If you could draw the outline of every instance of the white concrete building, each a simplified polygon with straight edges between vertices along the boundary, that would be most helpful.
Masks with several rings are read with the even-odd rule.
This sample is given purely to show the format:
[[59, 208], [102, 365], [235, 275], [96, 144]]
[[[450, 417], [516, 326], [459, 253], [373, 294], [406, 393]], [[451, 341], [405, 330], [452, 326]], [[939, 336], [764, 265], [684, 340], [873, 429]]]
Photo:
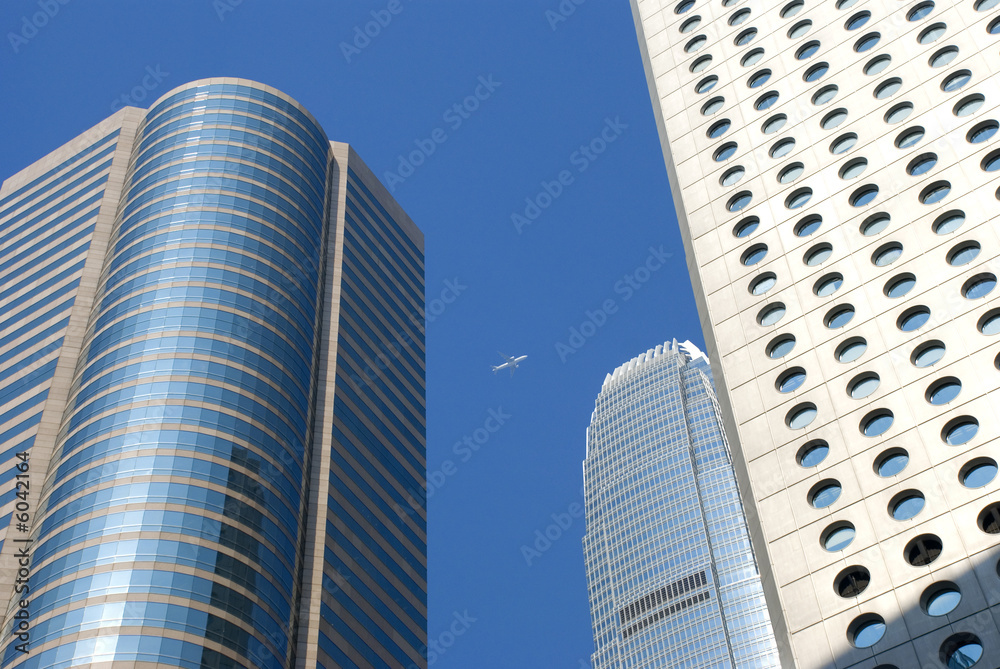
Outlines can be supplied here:
[[800, 668], [1000, 667], [1000, 478], [995, 478], [1000, 451], [1000, 254], [1000, 134], [1000, 0], [631, 0], [639, 40], [694, 288], [782, 662]]

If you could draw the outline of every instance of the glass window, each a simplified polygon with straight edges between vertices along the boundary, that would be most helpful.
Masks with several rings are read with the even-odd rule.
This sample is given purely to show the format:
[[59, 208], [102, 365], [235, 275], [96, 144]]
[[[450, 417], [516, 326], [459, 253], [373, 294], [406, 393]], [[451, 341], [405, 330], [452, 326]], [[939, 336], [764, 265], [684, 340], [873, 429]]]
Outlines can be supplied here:
[[736, 152], [738, 147], [735, 142], [727, 142], [718, 148], [713, 155], [713, 159], [718, 162], [721, 162], [726, 160], [733, 156]]
[[778, 158], [783, 157], [791, 152], [795, 145], [794, 139], [788, 138], [777, 141], [769, 151], [769, 155], [773, 158]]
[[933, 184], [920, 193], [920, 201], [924, 204], [934, 204], [941, 201], [950, 193], [951, 187], [950, 183], [946, 181], [940, 181]]
[[691, 40], [684, 46], [684, 52], [691, 53], [695, 52], [704, 46], [707, 41], [707, 37], [703, 35], [699, 35]]
[[753, 65], [760, 61], [764, 55], [764, 50], [760, 48], [755, 48], [747, 53], [742, 59], [741, 63], [745, 68]]
[[745, 173], [745, 169], [741, 166], [737, 166], [726, 171], [720, 178], [720, 184], [723, 186], [729, 186], [734, 184], [741, 180]]
[[680, 29], [680, 33], [687, 33], [695, 29], [701, 22], [701, 16], [693, 16], [681, 24]]
[[943, 583], [937, 583], [929, 587], [922, 598], [924, 609], [928, 616], [936, 617], [946, 615], [954, 610], [959, 604], [962, 597], [958, 587], [951, 583], [945, 582]]
[[773, 325], [779, 321], [784, 315], [786, 310], [784, 305], [780, 303], [765, 306], [761, 311], [758, 317], [758, 323], [763, 326], [768, 326]]
[[880, 384], [880, 380], [877, 374], [871, 373], [867, 373], [859, 376], [852, 380], [848, 387], [849, 395], [854, 399], [862, 399], [869, 396], [876, 391]]
[[817, 231], [821, 227], [822, 221], [822, 217], [816, 213], [805, 217], [798, 222], [794, 229], [794, 235], [801, 237], [805, 237], [810, 235]]
[[881, 55], [872, 59], [865, 65], [863, 70], [866, 75], [872, 76], [880, 73], [886, 69], [891, 62], [891, 56], [887, 55]]
[[710, 138], [717, 138], [725, 134], [731, 126], [731, 121], [728, 119], [724, 119], [717, 122], [712, 125], [707, 132], [707, 136]]
[[785, 204], [788, 209], [795, 209], [800, 208], [806, 204], [810, 199], [812, 195], [812, 190], [808, 188], [803, 188], [795, 191], [787, 198]]
[[813, 422], [817, 414], [817, 410], [814, 404], [803, 404], [797, 406], [790, 411], [786, 418], [786, 423], [790, 429], [800, 429], [804, 428]]
[[861, 421], [861, 431], [865, 436], [874, 437], [884, 434], [891, 426], [894, 420], [893, 414], [890, 410], [881, 409], [870, 413]]
[[918, 346], [911, 359], [912, 364], [918, 368], [922, 368], [931, 366], [942, 359], [946, 353], [946, 349], [943, 343], [939, 341], [932, 341]]
[[862, 53], [867, 51], [874, 47], [880, 40], [880, 33], [874, 32], [865, 35], [856, 42], [854, 46], [854, 50], [859, 53]]
[[988, 33], [993, 35], [1000, 34], [1000, 18], [995, 19], [988, 25], [987, 30]]
[[803, 60], [809, 58], [817, 52], [820, 46], [818, 41], [813, 40], [805, 44], [798, 49], [795, 56], [799, 60]]
[[935, 52], [928, 61], [930, 66], [934, 68], [946, 66], [956, 58], [959, 52], [958, 47], [953, 46], [949, 46]]
[[949, 445], [954, 446], [962, 445], [970, 441], [978, 432], [979, 424], [977, 420], [970, 416], [964, 416], [950, 421], [945, 427], [942, 433], [943, 440]]
[[856, 648], [867, 648], [872, 646], [882, 639], [885, 633], [886, 626], [884, 620], [879, 616], [873, 614], [869, 614], [862, 622], [852, 624], [853, 629], [850, 640]]
[[901, 79], [897, 78], [892, 78], [877, 86], [874, 92], [875, 99], [885, 99], [891, 96], [900, 90], [902, 85]]
[[838, 347], [836, 354], [837, 360], [842, 363], [848, 363], [856, 361], [863, 355], [867, 348], [867, 342], [862, 338], [859, 337], [850, 339]]
[[792, 182], [801, 176], [804, 172], [804, 165], [801, 163], [793, 163], [779, 172], [778, 179], [779, 182], [784, 184]]
[[918, 37], [918, 43], [925, 45], [935, 41], [945, 34], [946, 30], [945, 24], [941, 23], [936, 23], [921, 32]]
[[759, 225], [759, 220], [756, 216], [751, 216], [740, 221], [734, 228], [734, 235], [739, 238], [745, 238], [754, 232]]
[[707, 116], [711, 115], [719, 111], [724, 106], [724, 98], [720, 96], [711, 99], [702, 107], [701, 111], [702, 115]]
[[996, 461], [991, 458], [977, 458], [963, 467], [959, 477], [962, 485], [968, 488], [978, 488], [986, 486], [994, 480], [998, 472], [998, 467]]
[[777, 390], [782, 393], [788, 393], [796, 390], [803, 385], [806, 379], [806, 374], [804, 370], [800, 368], [794, 368], [780, 375], [776, 385]]
[[779, 96], [777, 92], [772, 91], [763, 95], [755, 101], [754, 106], [756, 110], [764, 110], [770, 108], [778, 100]]
[[892, 242], [881, 247], [873, 254], [872, 259], [873, 264], [880, 267], [886, 266], [896, 261], [902, 254], [903, 249], [902, 245], [896, 242]]
[[751, 282], [749, 290], [754, 295], [762, 295], [769, 291], [776, 283], [776, 276], [772, 273], [767, 273], [756, 278]]
[[971, 73], [967, 70], [962, 70], [946, 77], [941, 86], [942, 90], [946, 92], [952, 92], [965, 86], [971, 79]]
[[987, 172], [994, 172], [1000, 169], [1000, 151], [994, 151], [983, 159], [981, 166], [982, 169]]
[[708, 92], [714, 88], [718, 81], [718, 77], [714, 75], [707, 77], [698, 83], [695, 90], [699, 94]]
[[854, 30], [861, 27], [867, 23], [872, 15], [867, 10], [854, 15], [845, 22], [845, 29], [849, 31]]
[[832, 311], [828, 313], [824, 321], [826, 326], [831, 329], [835, 329], [843, 327], [853, 319], [855, 312], [854, 308], [848, 304], [840, 307], [835, 307]]
[[951, 377], [938, 381], [931, 385], [926, 394], [926, 400], [933, 405], [941, 405], [949, 403], [953, 400], [960, 394], [962, 386], [961, 382], [957, 378]]
[[837, 0], [836, 7], [839, 11], [850, 7], [856, 4], [857, 0]]
[[849, 161], [844, 167], [842, 167], [839, 174], [840, 178], [847, 180], [855, 178], [864, 172], [868, 163], [866, 159], [862, 158]]
[[842, 491], [841, 485], [837, 482], [832, 480], [828, 480], [820, 483], [811, 493], [809, 501], [812, 506], [818, 509], [827, 507], [833, 504], [839, 497]]
[[923, 495], [919, 491], [913, 490], [908, 490], [894, 497], [890, 504], [889, 508], [890, 514], [894, 519], [902, 521], [911, 519], [920, 513], [925, 505], [925, 500]]
[[943, 547], [941, 541], [937, 536], [930, 534], [925, 534], [917, 537], [909, 542], [903, 551], [907, 561], [914, 566], [925, 566], [930, 564], [935, 561], [940, 554]]
[[735, 26], [740, 24], [744, 22], [751, 15], [751, 10], [747, 8], [739, 10], [731, 15], [728, 21], [730, 26]]
[[798, 464], [804, 468], [810, 468], [816, 466], [826, 459], [829, 452], [829, 445], [824, 441], [818, 440], [809, 442], [801, 448], [797, 458]]
[[757, 30], [754, 28], [750, 28], [740, 33], [734, 41], [737, 46], [742, 46], [747, 44], [753, 40], [757, 34]]
[[990, 336], [1000, 333], [1000, 313], [990, 312], [980, 320], [979, 327], [981, 333]]
[[915, 145], [922, 139], [925, 133], [922, 127], [917, 126], [904, 130], [897, 138], [895, 143], [898, 148], [904, 149]]
[[748, 80], [747, 85], [751, 88], [756, 88], [761, 86], [767, 82], [770, 78], [771, 74], [770, 70], [765, 69], [753, 74]]
[[893, 107], [887, 112], [884, 118], [885, 122], [889, 124], [899, 123], [907, 118], [913, 110], [913, 106], [912, 103], [904, 102]]
[[795, 337], [791, 335], [782, 335], [771, 342], [767, 348], [767, 353], [770, 358], [775, 359], [783, 357], [793, 350], [795, 345]]
[[906, 169], [908, 174], [912, 176], [918, 176], [926, 173], [932, 169], [936, 164], [937, 160], [937, 156], [932, 153], [928, 153], [919, 156], [909, 163]]
[[797, 14], [804, 7], [804, 3], [800, 0], [796, 0], [788, 4], [781, 10], [780, 14], [781, 18], [789, 18]]
[[816, 106], [828, 103], [830, 101], [835, 97], [839, 89], [836, 85], [829, 85], [819, 90], [812, 98], [812, 103]]
[[948, 253], [947, 259], [950, 265], [955, 266], [961, 266], [970, 263], [979, 255], [981, 247], [978, 242], [972, 241], [959, 244]]
[[698, 58], [693, 61], [689, 68], [690, 72], [697, 73], [706, 69], [712, 62], [712, 55], [705, 55]]
[[994, 136], [1000, 126], [996, 121], [991, 120], [977, 125], [967, 134], [967, 140], [971, 143], [981, 143], [986, 141]]
[[835, 579], [835, 589], [841, 597], [848, 598], [852, 598], [861, 594], [868, 586], [871, 580], [870, 573], [866, 568], [859, 566], [852, 566], [842, 571]]
[[839, 137], [831, 143], [830, 148], [831, 153], [836, 154], [842, 154], [854, 147], [857, 142], [858, 136], [854, 133], [847, 133]]
[[855, 207], [862, 207], [872, 202], [878, 194], [879, 190], [877, 186], [869, 184], [859, 189], [852, 194], [849, 200], [850, 204]]
[[846, 110], [847, 109], [839, 108], [828, 114], [821, 120], [821, 127], [828, 130], [838, 126], [847, 118], [848, 114]]
[[888, 298], [896, 299], [904, 296], [910, 292], [915, 285], [915, 277], [911, 274], [905, 274], [892, 278], [886, 285], [884, 291]]
[[844, 549], [854, 540], [856, 532], [854, 526], [848, 523], [836, 525], [826, 531], [822, 539], [823, 548], [830, 552], [836, 552]]
[[948, 669], [967, 669], [978, 663], [984, 652], [984, 648], [979, 638], [971, 634], [963, 633], [954, 635], [945, 641], [941, 648], [940, 653], [941, 658], [945, 663]]
[[906, 17], [908, 21], [914, 22], [923, 19], [933, 11], [934, 7], [934, 2], [924, 2], [919, 4], [908, 12]]
[[797, 39], [808, 33], [811, 28], [812, 21], [808, 20], [804, 20], [797, 23], [790, 29], [787, 34], [790, 39]]
[[861, 225], [860, 231], [863, 236], [873, 236], [879, 234], [887, 228], [891, 220], [890, 215], [884, 212], [880, 212], [865, 219]]
[[876, 460], [876, 473], [881, 477], [886, 478], [894, 476], [900, 473], [906, 466], [909, 460], [907, 452], [902, 449], [892, 449], [884, 453]]
[[829, 259], [832, 254], [832, 246], [828, 244], [821, 244], [814, 247], [807, 252], [804, 257], [804, 261], [807, 266], [817, 266]]
[[925, 307], [921, 306], [906, 310], [897, 321], [897, 326], [901, 331], [908, 332], [915, 331], [924, 325], [930, 319], [930, 310]]
[[963, 286], [962, 291], [963, 296], [969, 299], [977, 299], [987, 296], [996, 286], [996, 276], [990, 273], [984, 273], [973, 277], [966, 282]]
[[833, 273], [825, 276], [816, 282], [814, 289], [815, 294], [820, 297], [826, 297], [836, 292], [841, 286], [843, 282], [843, 278], [841, 274], [837, 273]]
[[684, 0], [676, 6], [674, 10], [676, 14], [681, 14], [686, 12], [690, 10], [695, 4], [695, 0]]
[[727, 204], [727, 209], [731, 212], [735, 212], [743, 209], [752, 201], [752, 195], [749, 191], [744, 191], [739, 193], [729, 200]]
[[974, 9], [978, 12], [983, 12], [988, 11], [1000, 5], [1000, 0], [977, 0], [974, 4]]

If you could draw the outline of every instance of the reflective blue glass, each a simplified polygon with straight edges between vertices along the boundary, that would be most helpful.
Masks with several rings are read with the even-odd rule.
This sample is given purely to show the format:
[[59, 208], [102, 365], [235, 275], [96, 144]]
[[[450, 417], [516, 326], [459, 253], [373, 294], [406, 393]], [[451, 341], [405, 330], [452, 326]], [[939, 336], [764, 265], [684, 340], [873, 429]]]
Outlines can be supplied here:
[[961, 445], [971, 440], [977, 434], [979, 426], [974, 420], [962, 420], [949, 428], [946, 433], [945, 440], [949, 445]]
[[842, 490], [840, 484], [832, 484], [822, 488], [814, 493], [810, 501], [815, 508], [824, 508], [829, 506], [835, 502], [841, 494]]
[[901, 472], [906, 466], [909, 460], [908, 454], [904, 452], [897, 452], [885, 457], [879, 462], [877, 471], [879, 476], [886, 477], [894, 476]]
[[923, 509], [925, 502], [923, 496], [918, 493], [907, 496], [896, 502], [892, 508], [892, 517], [898, 520], [907, 520], [916, 516]]
[[893, 414], [888, 413], [882, 413], [868, 419], [864, 424], [862, 432], [867, 436], [872, 437], [881, 435], [890, 428], [894, 420]]
[[854, 539], [856, 532], [853, 526], [847, 526], [838, 528], [827, 534], [824, 543], [824, 548], [832, 553], [846, 548]]
[[972, 467], [965, 471], [962, 477], [962, 481], [963, 485], [969, 488], [977, 488], [982, 487], [990, 483], [996, 477], [998, 470], [997, 465], [993, 462], [983, 462]]

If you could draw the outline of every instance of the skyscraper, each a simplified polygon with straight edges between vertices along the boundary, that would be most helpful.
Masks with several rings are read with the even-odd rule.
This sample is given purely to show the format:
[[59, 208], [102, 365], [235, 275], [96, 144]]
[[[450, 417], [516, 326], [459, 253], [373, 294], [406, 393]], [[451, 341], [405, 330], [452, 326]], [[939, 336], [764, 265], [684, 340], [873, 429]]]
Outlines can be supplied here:
[[1000, 407], [1000, 291], [996, 291], [999, 154], [994, 136], [1000, 116], [1000, 25], [997, 0], [786, 0], [777, 4], [729, 0], [632, 0], [636, 28], [705, 336], [783, 663], [790, 667], [963, 667], [1000, 665], [1000, 578], [1000, 486], [996, 476]]
[[426, 666], [426, 513], [396, 514], [392, 508], [408, 504], [405, 491], [425, 485], [423, 236], [348, 145], [330, 142], [316, 120], [290, 97], [263, 85], [239, 79], [210, 79], [181, 86], [143, 110], [128, 107], [6, 181], [0, 191], [0, 450], [3, 475], [0, 580], [10, 595], [0, 647], [3, 667], [52, 668], [103, 662], [189, 667]]
[[721, 419], [707, 359], [690, 342], [653, 348], [616, 369], [603, 383], [587, 434], [587, 455], [584, 463], [586, 522], [584, 549], [596, 648], [593, 658], [594, 669], [625, 667], [760, 668], [780, 666]]

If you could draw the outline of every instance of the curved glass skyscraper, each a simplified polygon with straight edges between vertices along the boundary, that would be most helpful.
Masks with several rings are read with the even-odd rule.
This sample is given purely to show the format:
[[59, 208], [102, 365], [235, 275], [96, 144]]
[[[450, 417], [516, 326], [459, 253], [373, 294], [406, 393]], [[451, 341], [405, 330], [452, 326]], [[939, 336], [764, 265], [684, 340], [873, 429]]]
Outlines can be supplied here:
[[[0, 415], [0, 447], [12, 489], [22, 480], [21, 493], [7, 498], [0, 572], [17, 585], [5, 620], [2, 666], [45, 669], [107, 662], [185, 667], [426, 666], [426, 513], [407, 494], [425, 483], [422, 235], [347, 145], [331, 143], [313, 117], [292, 99], [270, 88], [241, 80], [207, 80], [173, 90], [146, 111], [127, 109], [41, 163], [6, 182], [0, 196], [0, 234], [22, 243], [18, 254], [0, 248], [3, 297], [52, 304], [45, 290], [60, 290], [72, 298], [63, 313], [27, 325], [5, 321], [0, 332], [0, 356], [12, 359], [1, 384], [24, 393], [5, 393], [0, 412], [45, 388], [35, 424], [15, 433], [6, 428], [11, 412]], [[28, 220], [45, 202], [75, 204], [73, 169], [106, 146], [107, 163], [74, 282], [60, 265], [46, 284], [22, 279], [62, 249], [58, 212]]]
[[778, 655], [766, 607], [707, 360], [689, 341], [679, 345], [675, 342], [654, 348], [616, 369], [604, 381], [588, 431], [585, 476], [586, 531], [584, 549], [596, 648], [593, 658], [594, 669], [655, 667], [718, 668], [779, 667]]

